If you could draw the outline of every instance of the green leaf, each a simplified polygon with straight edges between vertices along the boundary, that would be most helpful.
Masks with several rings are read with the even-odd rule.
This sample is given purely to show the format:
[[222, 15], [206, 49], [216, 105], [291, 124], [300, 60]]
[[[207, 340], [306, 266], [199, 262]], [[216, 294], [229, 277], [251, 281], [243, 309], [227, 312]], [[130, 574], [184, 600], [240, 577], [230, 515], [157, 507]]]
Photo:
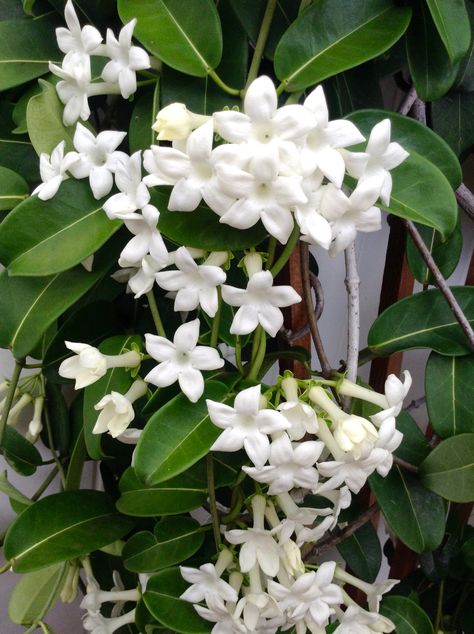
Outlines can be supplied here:
[[155, 86], [149, 87], [138, 97], [130, 120], [129, 133], [128, 137], [130, 153], [133, 153], [139, 150], [145, 150], [150, 148], [150, 146], [156, 142], [156, 134], [152, 129], [159, 107], [160, 85], [158, 80]]
[[275, 71], [277, 76], [283, 83], [287, 91], [298, 91], [339, 73], [376, 57], [391, 47], [403, 34], [409, 23], [411, 12], [408, 7], [395, 7], [390, 0], [372, 0], [362, 3], [348, 3], [343, 0], [321, 0], [310, 5], [289, 28], [283, 36], [275, 52]]
[[132, 526], [131, 521], [117, 513], [114, 503], [105, 493], [89, 490], [82, 490], [54, 494], [43, 498], [27, 508], [8, 529], [5, 539], [4, 554], [7, 560], [12, 560], [14, 572], [30, 572], [60, 562], [83, 556], [122, 537]]
[[159, 230], [171, 241], [188, 246], [209, 250], [242, 250], [258, 244], [263, 241], [267, 234], [260, 222], [252, 228], [245, 230], [236, 229], [219, 222], [219, 216], [206, 207], [200, 205], [196, 210], [189, 212], [168, 211], [168, 204], [171, 189], [167, 187], [151, 189], [152, 203], [160, 209], [160, 216], [158, 224]]
[[[50, 423], [53, 448], [57, 449], [61, 455], [68, 455], [71, 432], [68, 407], [60, 386], [46, 381], [45, 390], [46, 406]], [[49, 434], [45, 428], [42, 433], [42, 439], [44, 444], [50, 448]]]
[[0, 101], [0, 165], [20, 174], [31, 185], [36, 184], [40, 180], [39, 171], [39, 163], [37, 155], [27, 135], [15, 135], [12, 131], [14, 125], [12, 119], [12, 114], [13, 106], [5, 101]]
[[396, 420], [396, 426], [399, 431], [403, 433], [403, 440], [400, 446], [395, 450], [394, 455], [407, 462], [418, 466], [430, 452], [431, 448], [430, 444], [412, 416], [407, 411], [401, 411]]
[[65, 140], [65, 151], [70, 151], [74, 149], [73, 143], [74, 127], [70, 126], [65, 126], [62, 119], [64, 107], [57, 94], [55, 85], [40, 79], [39, 82], [43, 92], [34, 96], [29, 100], [26, 111], [26, 115], [28, 132], [32, 144], [38, 155], [44, 152], [50, 154], [61, 141]]
[[[95, 406], [104, 396], [114, 391], [124, 394], [134, 381], [128, 368], [111, 368], [106, 374], [97, 381], [84, 389], [84, 399], [83, 414], [85, 443], [90, 457], [95, 460], [100, 460], [104, 455], [101, 449], [102, 434], [94, 434], [93, 430], [99, 414]], [[109, 355], [117, 355], [131, 349], [133, 343], [140, 347], [142, 340], [139, 335], [131, 336], [119, 335], [107, 339], [99, 345], [99, 350], [103, 353]]]
[[393, 187], [389, 205], [386, 209], [396, 216], [426, 225], [435, 229], [445, 238], [453, 232], [456, 226], [458, 217], [458, 209], [456, 199], [451, 186], [441, 171], [432, 163], [419, 155], [412, 153], [404, 162], [392, 171]]
[[21, 175], [5, 167], [0, 167], [0, 211], [12, 209], [22, 201], [29, 196], [29, 186]]
[[[474, 38], [471, 38], [469, 49], [465, 56], [461, 61], [459, 72], [457, 78], [456, 77], [455, 89], [467, 92], [472, 92], [474, 89]], [[465, 6], [467, 10], [471, 33], [474, 29], [474, 7], [470, 1]]]
[[189, 517], [165, 517], [155, 525], [154, 533], [144, 531], [133, 535], [127, 542], [122, 552], [125, 567], [133, 572], [151, 572], [162, 569], [183, 561], [198, 551], [204, 540], [204, 532], [197, 521]]
[[223, 44], [222, 60], [216, 70], [217, 74], [229, 85], [236, 88], [241, 88], [245, 85], [248, 66], [249, 49], [247, 36], [233, 8], [231, 0], [221, 0], [217, 5], [222, 26]]
[[[455, 270], [461, 256], [463, 240], [461, 227], [459, 221], [455, 229], [451, 235], [443, 242], [439, 233], [431, 228], [418, 225], [417, 229], [421, 236], [428, 250], [431, 254], [442, 274], [447, 279]], [[409, 234], [407, 237], [407, 257], [409, 266], [416, 280], [423, 284], [429, 284], [434, 285], [434, 279]]]
[[421, 469], [425, 486], [448, 500], [461, 503], [474, 501], [474, 433], [454, 436], [443, 441], [435, 447], [428, 457], [422, 462]]
[[208, 381], [205, 386], [204, 395], [194, 404], [183, 394], [179, 394], [154, 414], [148, 422], [139, 440], [135, 454], [135, 468], [139, 476], [149, 484], [153, 485], [180, 474], [204, 456], [222, 431], [209, 420], [206, 399], [223, 402], [228, 398], [228, 386], [217, 381]]
[[14, 501], [18, 503], [23, 506], [27, 506], [33, 503], [30, 499], [23, 494], [14, 486], [9, 482], [8, 477], [7, 471], [2, 471], [4, 472], [0, 472], [0, 491], [8, 497], [10, 498], [10, 502]]
[[413, 16], [407, 34], [407, 53], [410, 72], [419, 97], [425, 101], [432, 101], [444, 95], [454, 83], [458, 70], [458, 66], [452, 64], [434, 23], [427, 5], [424, 0], [415, 0], [413, 4]]
[[17, 86], [48, 72], [48, 62], [52, 60], [57, 62], [63, 57], [57, 47], [55, 33], [56, 22], [52, 17], [50, 13], [35, 19], [7, 20], [0, 22], [0, 91]]
[[44, 617], [57, 599], [64, 583], [67, 569], [67, 563], [58, 563], [52, 566], [24, 574], [17, 583], [12, 593], [8, 607], [8, 614], [11, 621], [16, 624], [31, 625]]
[[459, 61], [465, 54], [468, 50], [471, 42], [471, 32], [468, 15], [464, 0], [427, 0], [427, 4], [436, 27], [446, 49], [449, 57], [452, 63]]
[[382, 555], [380, 543], [377, 533], [370, 520], [354, 533], [342, 541], [337, 548], [355, 575], [365, 581], [370, 583], [374, 582], [380, 570]]
[[444, 438], [468, 432], [474, 433], [474, 392], [472, 388], [474, 384], [474, 354], [462, 357], [448, 357], [432, 353], [428, 360], [425, 375], [425, 385], [426, 401], [430, 424], [437, 435]]
[[7, 425], [4, 432], [2, 451], [6, 460], [12, 467], [16, 471], [22, 475], [27, 476], [34, 474], [36, 469], [42, 462], [42, 458], [39, 452], [33, 444], [28, 441], [14, 429]]
[[462, 546], [462, 552], [463, 558], [467, 566], [474, 570], [474, 537], [469, 538]]
[[400, 596], [392, 595], [384, 598], [380, 608], [380, 613], [391, 620], [396, 625], [396, 634], [433, 634], [433, 627], [427, 614], [418, 604], [406, 597]]
[[432, 103], [431, 112], [433, 129], [446, 141], [461, 160], [469, 153], [474, 143], [474, 118], [471, 116], [474, 108], [474, 93], [468, 93], [456, 92], [447, 95], [441, 99]]
[[[324, 82], [324, 90], [331, 118], [341, 118], [360, 108], [383, 108], [383, 99], [377, 72], [376, 60], [366, 63], [344, 72], [338, 74]], [[388, 113], [383, 111], [385, 115]]]
[[10, 347], [15, 357], [20, 358], [27, 356], [38, 342], [51, 323], [93, 286], [102, 275], [104, 271], [100, 269], [91, 273], [86, 272], [81, 266], [53, 276], [37, 278], [21, 277], [10, 278], [5, 271], [0, 274], [0, 312], [2, 316], [2, 322], [0, 326], [0, 346], [5, 348]]
[[[455, 356], [468, 354], [470, 350], [469, 344], [457, 321], [454, 317], [444, 297], [438, 289], [431, 289], [403, 299], [397, 302], [385, 310], [375, 321], [368, 334], [368, 344], [371, 350], [379, 356], [386, 356], [395, 352], [416, 348], [430, 348], [441, 354]], [[470, 321], [474, 323], [474, 287], [452, 287], [451, 289], [461, 308]]]
[[87, 450], [84, 438], [84, 433], [81, 429], [72, 447], [66, 475], [65, 490], [68, 491], [79, 489], [84, 465], [87, 455]]
[[124, 473], [120, 481], [121, 496], [117, 502], [117, 509], [124, 514], [141, 517], [148, 517], [170, 515], [175, 515], [193, 510], [201, 506], [208, 496], [207, 483], [198, 475], [189, 470], [185, 473], [153, 487], [146, 486], [137, 476], [134, 469], [129, 468]]
[[400, 540], [417, 553], [433, 550], [439, 546], [444, 536], [445, 522], [445, 510], [442, 498], [422, 486], [419, 479], [402, 471], [396, 464], [385, 478], [375, 473], [369, 477], [369, 483], [385, 518], [390, 527]]
[[184, 3], [178, 0], [119, 0], [118, 7], [120, 17], [125, 24], [134, 17], [138, 20], [133, 34], [154, 55], [160, 58], [169, 66], [192, 76], [205, 77], [210, 69], [214, 68], [219, 64], [222, 53], [222, 36], [219, 18], [214, 2], [210, 0], [188, 0]]
[[8, 269], [10, 275], [41, 276], [56, 274], [66, 270], [78, 264], [100, 248], [121, 226], [121, 221], [110, 221], [102, 209], [102, 201], [95, 200], [91, 192], [88, 182], [71, 179], [64, 182], [56, 196], [51, 200], [43, 201], [35, 196], [26, 200], [15, 208], [0, 226], [0, 260]]
[[211, 631], [212, 625], [200, 617], [190, 603], [179, 599], [179, 597], [189, 586], [186, 581], [182, 578], [179, 568], [169, 568], [154, 575], [148, 580], [146, 591], [143, 596], [146, 607], [157, 620], [172, 631], [184, 634], [206, 634]]
[[450, 183], [453, 189], [458, 187], [462, 179], [461, 167], [456, 155], [445, 141], [428, 127], [413, 119], [386, 110], [366, 109], [353, 112], [346, 117], [356, 125], [367, 138], [375, 124], [384, 119], [390, 119], [391, 125], [391, 139], [399, 143], [410, 153], [414, 152], [434, 164], [444, 175]]

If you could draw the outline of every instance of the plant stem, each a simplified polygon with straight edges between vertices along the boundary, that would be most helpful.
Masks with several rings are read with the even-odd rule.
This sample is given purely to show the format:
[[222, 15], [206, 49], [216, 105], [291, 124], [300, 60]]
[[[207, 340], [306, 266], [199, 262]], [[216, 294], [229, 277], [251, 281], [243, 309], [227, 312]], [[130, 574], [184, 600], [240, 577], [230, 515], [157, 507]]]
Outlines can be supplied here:
[[462, 207], [471, 220], [474, 220], [474, 195], [472, 191], [463, 183], [462, 183], [455, 192], [458, 204]]
[[0, 447], [2, 446], [4, 433], [10, 411], [20, 376], [25, 361], [15, 359], [15, 366], [6, 396], [5, 403], [0, 420]]
[[272, 20], [277, 4], [277, 0], [268, 0], [260, 28], [259, 34], [257, 40], [249, 71], [245, 88], [246, 89], [257, 76], [267, 40]]
[[415, 86], [412, 86], [406, 95], [399, 107], [398, 110], [399, 113], [406, 116], [408, 114], [417, 98], [417, 94]]
[[291, 234], [282, 252], [277, 260], [270, 270], [270, 271], [275, 278], [283, 268], [287, 262], [298, 241], [299, 237], [299, 227], [297, 223], [295, 223]]
[[266, 335], [261, 326], [258, 327], [261, 329], [259, 343], [255, 357], [251, 365], [247, 378], [251, 380], [257, 379], [262, 364], [265, 357], [266, 347]]
[[437, 608], [434, 626], [434, 634], [438, 634], [442, 621], [442, 610], [443, 606], [444, 588], [444, 578], [440, 582], [438, 593]]
[[237, 368], [242, 375], [244, 374], [244, 370], [242, 364], [242, 347], [241, 340], [239, 335], [236, 335], [235, 355]]
[[58, 470], [63, 488], [65, 487], [66, 481], [66, 476], [64, 472], [62, 464], [58, 456], [54, 447], [54, 443], [51, 424], [47, 403], [45, 403], [44, 412], [44, 417], [47, 434], [49, 449], [51, 453]]
[[219, 339], [219, 330], [221, 318], [222, 310], [222, 305], [221, 288], [219, 287], [217, 288], [218, 296], [218, 308], [212, 322], [212, 326], [210, 338], [210, 347], [216, 347]]
[[[359, 288], [360, 280], [358, 274], [355, 247], [355, 242], [353, 242], [346, 248], [344, 253], [345, 257], [346, 277], [345, 282], [348, 298], [348, 331], [346, 368], [347, 372], [346, 377], [351, 382], [356, 383], [357, 377], [359, 347], [360, 327], [360, 309]], [[351, 401], [351, 397], [346, 397], [343, 402], [345, 411], [350, 410]]]
[[217, 74], [213, 69], [208, 69], [208, 74], [219, 87], [225, 92], [230, 95], [240, 97], [241, 95], [241, 90], [232, 88], [225, 83]]
[[268, 270], [272, 267], [275, 257], [275, 256], [277, 241], [273, 236], [269, 238], [268, 251], [268, 256], [265, 268]]
[[321, 339], [314, 310], [311, 292], [311, 287], [309, 265], [309, 244], [301, 242], [301, 264], [302, 282], [303, 298], [305, 303], [310, 330], [322, 371], [323, 377], [327, 379], [332, 375], [332, 369], [326, 355]]
[[146, 293], [146, 295], [149, 303], [149, 307], [152, 315], [156, 330], [159, 335], [166, 338], [166, 333], [160, 316], [158, 307], [152, 289]]
[[414, 474], [419, 474], [419, 467], [402, 459], [394, 455], [393, 456], [393, 462], [403, 469], [410, 472]]
[[33, 495], [31, 498], [32, 502], [38, 500], [54, 479], [59, 472], [59, 468], [58, 468], [57, 463], [50, 472], [44, 481]]
[[474, 350], [474, 332], [469, 321], [463, 312], [447, 283], [421, 237], [413, 222], [405, 219], [405, 225], [414, 243], [426, 265], [430, 271], [435, 281], [436, 285], [443, 295], [453, 314], [467, 338], [471, 348]]
[[207, 473], [207, 479], [211, 514], [214, 538], [216, 549], [219, 549], [221, 544], [220, 527], [220, 521], [217, 507], [215, 491], [214, 472], [214, 466], [212, 453], [209, 451], [206, 457]]

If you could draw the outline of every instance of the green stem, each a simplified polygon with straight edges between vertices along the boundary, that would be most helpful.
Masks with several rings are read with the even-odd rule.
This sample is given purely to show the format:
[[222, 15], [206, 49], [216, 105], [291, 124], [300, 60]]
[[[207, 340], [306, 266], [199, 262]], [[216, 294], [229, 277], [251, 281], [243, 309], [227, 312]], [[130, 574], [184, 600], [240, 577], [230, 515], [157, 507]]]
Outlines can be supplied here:
[[159, 335], [166, 338], [166, 333], [162, 322], [157, 304], [154, 296], [153, 291], [148, 291], [146, 294], [149, 303], [149, 307], [152, 315], [156, 330]]
[[257, 353], [253, 362], [250, 368], [247, 379], [251, 380], [255, 380], [258, 378], [258, 374], [260, 370], [265, 357], [266, 349], [266, 337], [265, 333], [262, 328], [260, 337], [260, 341]]
[[54, 447], [54, 443], [51, 424], [47, 402], [44, 408], [44, 417], [47, 434], [49, 449], [51, 453], [58, 470], [61, 479], [61, 483], [64, 489], [66, 482], [66, 476], [61, 462]]
[[297, 223], [295, 223], [291, 234], [281, 254], [275, 263], [270, 270], [274, 278], [281, 271], [287, 262], [298, 241], [299, 237], [299, 227]]
[[277, 88], [276, 90], [277, 96], [279, 96], [285, 91], [287, 84], [287, 80], [283, 80]]
[[265, 267], [268, 271], [269, 270], [273, 264], [275, 257], [277, 241], [273, 236], [269, 238], [268, 251], [268, 256]]
[[241, 374], [245, 373], [244, 372], [242, 364], [242, 347], [241, 340], [239, 335], [236, 335], [235, 353], [237, 370], [238, 369]]
[[257, 40], [248, 75], [246, 85], [246, 89], [257, 76], [264, 51], [273, 17], [277, 4], [277, 0], [268, 0]]
[[221, 318], [222, 310], [222, 305], [221, 288], [219, 287], [217, 288], [218, 296], [218, 308], [216, 313], [213, 319], [210, 340], [210, 347], [216, 347], [218, 343], [219, 337], [219, 330]]
[[44, 481], [33, 495], [31, 498], [32, 502], [38, 500], [54, 479], [59, 472], [59, 468], [56, 464]]
[[301, 3], [298, 11], [298, 15], [300, 15], [312, 2], [312, 0], [301, 0]]
[[208, 74], [219, 87], [225, 92], [230, 95], [240, 97], [241, 95], [241, 89], [235, 89], [227, 85], [217, 74], [213, 69], [208, 69]]
[[207, 481], [208, 485], [209, 499], [212, 521], [214, 539], [217, 550], [221, 546], [220, 526], [220, 521], [218, 512], [215, 492], [214, 471], [214, 466], [212, 453], [209, 452], [206, 457], [207, 471]]
[[23, 360], [15, 360], [15, 365], [13, 373], [7, 393], [5, 403], [0, 420], [0, 447], [2, 446], [4, 433], [10, 411], [13, 401], [16, 390], [23, 365]]
[[138, 82], [137, 83], [137, 87], [142, 87], [153, 84], [156, 84], [158, 80], [158, 78], [157, 76], [152, 79], [143, 80]]
[[260, 323], [255, 331], [253, 340], [252, 345], [252, 349], [250, 359], [249, 370], [253, 367], [260, 345], [260, 341], [262, 330]]
[[434, 630], [435, 634], [437, 634], [440, 628], [442, 621], [443, 598], [444, 596], [444, 579], [442, 579], [439, 586], [437, 606], [436, 616], [434, 626]]

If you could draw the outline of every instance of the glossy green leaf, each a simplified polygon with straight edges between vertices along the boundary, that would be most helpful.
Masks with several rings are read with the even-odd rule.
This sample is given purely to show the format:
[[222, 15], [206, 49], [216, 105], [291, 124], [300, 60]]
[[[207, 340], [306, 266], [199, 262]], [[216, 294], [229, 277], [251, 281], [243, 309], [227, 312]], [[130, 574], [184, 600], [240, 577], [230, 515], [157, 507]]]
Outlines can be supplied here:
[[[399, 301], [388, 308], [376, 319], [368, 334], [368, 345], [373, 352], [380, 356], [386, 356], [395, 352], [416, 348], [430, 348], [441, 354], [455, 356], [468, 354], [470, 350], [469, 343], [449, 308], [444, 297], [438, 289], [432, 289], [427, 291], [410, 296]], [[474, 323], [474, 287], [451, 287], [452, 291], [463, 311], [470, 321]]]
[[381, 564], [382, 554], [380, 543], [377, 533], [370, 521], [361, 527], [350, 536], [343, 540], [337, 547], [338, 551], [342, 556], [355, 575], [365, 581], [370, 583], [374, 582], [379, 572]]
[[68, 564], [61, 562], [43, 569], [27, 573], [21, 576], [12, 593], [8, 607], [8, 616], [13, 623], [26, 625], [30, 625], [42, 619], [57, 599], [64, 583]]
[[436, 27], [446, 49], [449, 57], [452, 63], [459, 61], [468, 51], [471, 41], [471, 31], [467, 12], [464, 0], [427, 0], [427, 4]]
[[42, 462], [42, 458], [39, 452], [33, 444], [28, 441], [19, 433], [14, 429], [7, 425], [4, 432], [2, 451], [7, 462], [19, 473], [25, 476], [33, 475], [37, 468]]
[[228, 84], [232, 87], [241, 88], [245, 85], [248, 66], [249, 49], [247, 36], [245, 31], [238, 19], [232, 5], [232, 0], [221, 0], [217, 5], [222, 26], [223, 44], [222, 60], [216, 70], [217, 74]]
[[120, 512], [129, 515], [141, 517], [148, 517], [180, 514], [193, 510], [201, 506], [208, 496], [206, 482], [200, 477], [189, 471], [174, 478], [153, 487], [146, 486], [137, 476], [133, 468], [125, 470], [120, 482], [121, 497], [117, 500], [117, 507]]
[[416, 603], [407, 597], [394, 595], [385, 597], [382, 602], [380, 609], [380, 613], [391, 620], [396, 625], [396, 634], [433, 634], [433, 627], [429, 618], [425, 611]]
[[241, 250], [258, 244], [263, 241], [267, 234], [261, 223], [247, 230], [236, 229], [219, 222], [219, 216], [206, 207], [200, 206], [192, 212], [167, 211], [170, 190], [168, 187], [152, 189], [152, 201], [160, 210], [160, 215], [158, 227], [163, 234], [172, 241], [184, 245], [209, 250]]
[[425, 486], [448, 500], [461, 503], [474, 501], [474, 433], [454, 436], [443, 441], [435, 447], [428, 457], [422, 462], [421, 469]]
[[391, 125], [391, 139], [399, 143], [410, 153], [414, 152], [431, 162], [442, 172], [453, 188], [457, 188], [461, 182], [462, 178], [461, 168], [456, 155], [445, 141], [428, 127], [413, 119], [385, 110], [365, 109], [350, 113], [347, 118], [355, 124], [368, 139], [371, 130], [376, 124], [384, 119], [390, 119]]
[[156, 143], [156, 133], [152, 129], [159, 107], [160, 87], [159, 80], [155, 85], [148, 87], [138, 98], [134, 107], [130, 121], [128, 140], [131, 154], [139, 150], [144, 150], [149, 149], [152, 144]]
[[33, 503], [31, 500], [22, 493], [14, 486], [9, 482], [8, 477], [7, 471], [0, 472], [0, 492], [6, 495], [10, 500], [10, 502], [15, 502], [25, 507]]
[[181, 562], [188, 558], [198, 551], [204, 540], [204, 533], [198, 522], [190, 517], [165, 517], [155, 525], [154, 533], [144, 531], [133, 535], [127, 542], [122, 552], [125, 567], [133, 572], [152, 572]]
[[388, 475], [384, 478], [377, 474], [370, 475], [369, 483], [385, 518], [390, 527], [400, 540], [417, 553], [433, 550], [439, 546], [444, 536], [445, 524], [445, 510], [442, 498], [422, 486], [419, 479], [403, 471], [395, 464]]
[[[376, 60], [365, 63], [354, 68], [338, 74], [324, 82], [324, 90], [331, 118], [341, 118], [361, 108], [383, 108], [383, 99], [379, 81], [379, 77], [377, 70]], [[387, 114], [385, 110], [383, 114]]]
[[184, 394], [180, 394], [165, 405], [152, 416], [140, 438], [135, 453], [135, 468], [139, 476], [149, 484], [157, 484], [179, 474], [195, 463], [206, 454], [222, 431], [209, 420], [206, 399], [222, 402], [228, 397], [228, 386], [217, 381], [208, 381], [205, 386], [204, 395], [195, 403], [191, 403]]
[[277, 76], [283, 83], [287, 92], [301, 90], [318, 82], [376, 57], [388, 49], [402, 36], [408, 25], [411, 13], [409, 7], [397, 7], [389, 0], [372, 0], [362, 3], [348, 3], [343, 0], [321, 0], [310, 5], [293, 23], [283, 36], [275, 52], [275, 71]]
[[65, 151], [70, 151], [74, 149], [73, 142], [74, 130], [73, 126], [65, 126], [62, 119], [64, 107], [57, 94], [55, 85], [44, 80], [39, 79], [42, 90], [40, 94], [34, 96], [29, 100], [26, 111], [27, 127], [29, 136], [33, 146], [39, 156], [43, 152], [50, 154], [61, 141], [65, 140]]
[[[469, 50], [461, 61], [459, 70], [455, 85], [455, 89], [467, 92], [472, 92], [474, 89], [474, 38], [470, 37], [470, 43]], [[474, 7], [471, 2], [467, 2], [465, 5], [468, 15], [471, 33], [474, 31]]]
[[84, 465], [87, 458], [87, 450], [85, 442], [83, 429], [81, 430], [78, 435], [72, 447], [66, 475], [65, 490], [69, 491], [79, 489]]
[[20, 277], [9, 278], [5, 270], [0, 275], [0, 311], [2, 315], [2, 322], [0, 326], [0, 346], [5, 348], [10, 347], [17, 358], [21, 358], [30, 353], [50, 324], [92, 287], [103, 274], [103, 270], [99, 269], [91, 273], [87, 272], [81, 267], [77, 267], [68, 271], [52, 276], [38, 278]]
[[[443, 242], [438, 232], [431, 228], [418, 225], [417, 229], [421, 236], [428, 250], [431, 254], [443, 276], [447, 278], [454, 272], [461, 256], [463, 242], [463, 238], [460, 223], [458, 223], [452, 234]], [[416, 280], [423, 284], [429, 284], [434, 285], [434, 279], [410, 236], [407, 236], [407, 258], [410, 269]]]
[[182, 577], [178, 568], [170, 568], [153, 575], [149, 580], [143, 598], [146, 606], [153, 616], [161, 623], [175, 632], [185, 634], [206, 634], [212, 630], [212, 624], [202, 619], [193, 608], [192, 604], [179, 599], [179, 596], [190, 586]]
[[404, 162], [392, 171], [393, 187], [389, 205], [387, 210], [396, 216], [426, 225], [435, 229], [445, 238], [453, 232], [456, 226], [458, 217], [458, 209], [455, 196], [450, 184], [441, 171], [430, 161], [419, 155], [412, 153]]
[[454, 83], [459, 66], [451, 64], [448, 54], [436, 28], [425, 0], [415, 0], [413, 4], [413, 16], [407, 34], [407, 53], [410, 72], [419, 97], [425, 101], [432, 101], [444, 95]]
[[[84, 404], [83, 408], [84, 436], [87, 450], [91, 458], [99, 461], [104, 455], [101, 449], [102, 434], [94, 434], [93, 429], [100, 413], [94, 407], [104, 396], [114, 391], [124, 394], [134, 381], [128, 368], [113, 368], [97, 381], [84, 389]], [[99, 345], [99, 350], [103, 353], [109, 355], [118, 355], [132, 349], [132, 344], [141, 345], [141, 336], [118, 335], [108, 339]]]
[[425, 375], [425, 385], [426, 401], [430, 424], [437, 435], [444, 438], [464, 433], [474, 433], [474, 355], [459, 357], [448, 357], [432, 353], [428, 360]]
[[416, 422], [408, 412], [402, 410], [396, 419], [396, 427], [403, 435], [403, 440], [400, 446], [395, 450], [394, 455], [407, 462], [418, 466], [431, 451], [431, 446], [424, 434], [418, 426]]
[[62, 58], [62, 53], [58, 50], [54, 33], [56, 23], [50, 14], [34, 19], [8, 20], [0, 22], [0, 92], [45, 74], [48, 70], [48, 62], [51, 60], [56, 62]]
[[19, 3], [12, 4], [10, 0], [0, 0], [0, 20], [4, 20], [17, 19], [24, 18], [24, 13], [22, 5], [18, 2]]
[[15, 208], [0, 226], [0, 260], [8, 269], [10, 275], [35, 276], [44, 276], [62, 272], [78, 264], [101, 247], [121, 226], [121, 221], [109, 221], [102, 208], [103, 201], [94, 200], [88, 182], [70, 179], [62, 185], [57, 195], [51, 200], [43, 201], [35, 196], [26, 200]]
[[37, 155], [27, 135], [22, 135], [14, 134], [12, 131], [15, 126], [12, 117], [13, 106], [5, 101], [0, 101], [0, 165], [10, 169], [16, 173], [20, 174], [30, 185], [36, 184], [40, 180], [39, 171], [39, 163]]
[[210, 0], [188, 0], [184, 3], [179, 0], [118, 0], [119, 15], [124, 23], [132, 19], [137, 18], [134, 34], [141, 43], [154, 55], [160, 58], [169, 66], [187, 74], [204, 78], [210, 69], [214, 68], [219, 64], [222, 53], [222, 36], [219, 18], [214, 2]]
[[67, 455], [69, 450], [69, 445], [71, 438], [71, 433], [68, 407], [64, 396], [60, 386], [53, 383], [46, 382], [45, 389], [46, 406], [50, 423], [51, 433], [51, 439], [47, 429], [43, 429], [42, 434], [42, 441], [49, 448], [52, 440], [53, 446], [61, 455]]
[[471, 116], [474, 109], [474, 93], [452, 92], [442, 98], [432, 103], [431, 108], [432, 125], [435, 132], [441, 136], [446, 141], [462, 161], [469, 152], [474, 144], [474, 118]]
[[122, 537], [132, 526], [131, 521], [117, 513], [114, 503], [105, 493], [89, 490], [83, 490], [54, 494], [41, 499], [26, 509], [9, 528], [5, 538], [4, 554], [7, 559], [13, 561], [14, 572], [30, 572], [60, 562], [83, 556]]
[[29, 188], [24, 178], [19, 174], [5, 167], [0, 167], [0, 211], [12, 209], [13, 208], [28, 197], [29, 193]]

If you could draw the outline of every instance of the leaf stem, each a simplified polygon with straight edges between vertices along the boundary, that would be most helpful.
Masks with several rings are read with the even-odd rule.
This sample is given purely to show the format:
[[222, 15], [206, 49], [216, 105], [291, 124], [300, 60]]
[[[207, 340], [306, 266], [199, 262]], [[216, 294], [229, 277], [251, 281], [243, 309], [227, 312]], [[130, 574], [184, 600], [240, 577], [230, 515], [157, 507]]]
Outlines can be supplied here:
[[51, 421], [49, 416], [48, 405], [49, 404], [45, 403], [44, 412], [44, 417], [47, 434], [49, 449], [51, 453], [58, 470], [61, 479], [61, 483], [64, 489], [66, 482], [66, 476], [61, 462], [58, 456], [54, 446], [54, 441], [52, 432]]
[[244, 370], [242, 364], [242, 347], [241, 340], [239, 335], [236, 335], [235, 355], [237, 368], [242, 375], [244, 374]]
[[5, 404], [3, 408], [0, 420], [0, 447], [2, 446], [3, 442], [4, 433], [8, 418], [15, 394], [22, 369], [24, 364], [24, 360], [19, 360], [15, 359], [15, 366], [5, 400]]
[[297, 243], [299, 238], [299, 225], [295, 222], [292, 232], [282, 252], [277, 260], [270, 270], [270, 271], [275, 278], [283, 268], [287, 262]]
[[166, 333], [162, 322], [157, 304], [152, 289], [146, 293], [146, 295], [149, 303], [149, 307], [152, 315], [156, 330], [159, 335], [166, 338]]
[[239, 89], [235, 89], [227, 85], [217, 74], [213, 69], [208, 69], [207, 72], [213, 81], [225, 92], [230, 95], [240, 97], [242, 91]]
[[251, 365], [247, 378], [250, 380], [255, 380], [258, 378], [258, 374], [260, 370], [265, 357], [266, 347], [266, 335], [260, 325], [259, 327], [261, 330], [259, 343], [255, 357]]
[[57, 463], [50, 472], [44, 481], [30, 499], [34, 502], [38, 500], [54, 479], [59, 472], [59, 468], [58, 468]]
[[275, 257], [277, 241], [272, 235], [269, 239], [268, 248], [268, 256], [265, 267], [268, 271], [272, 267]]
[[217, 288], [218, 296], [218, 308], [212, 322], [212, 326], [210, 338], [210, 347], [216, 347], [219, 339], [219, 330], [221, 318], [222, 310], [222, 303], [221, 288], [219, 287]]
[[260, 28], [255, 47], [249, 71], [245, 88], [246, 90], [252, 82], [257, 77], [262, 57], [263, 57], [264, 51], [273, 17], [277, 4], [277, 0], [268, 0]]
[[215, 492], [214, 469], [214, 465], [212, 453], [209, 451], [206, 457], [208, 490], [209, 494], [209, 499], [212, 521], [214, 538], [216, 549], [219, 549], [221, 545], [220, 526], [220, 520], [218, 512]]
[[[360, 305], [359, 290], [360, 280], [358, 274], [355, 247], [354, 241], [344, 250], [346, 273], [345, 283], [348, 299], [348, 330], [346, 366], [347, 374], [346, 378], [355, 384], [357, 380], [360, 327]], [[344, 408], [347, 412], [350, 408], [351, 400], [349, 396], [344, 399]]]
[[443, 598], [444, 596], [444, 579], [441, 579], [438, 592], [437, 608], [434, 626], [434, 630], [435, 634], [438, 634], [441, 626], [442, 620]]
[[474, 351], [474, 331], [471, 326], [469, 321], [463, 312], [432, 256], [425, 244], [420, 234], [416, 228], [413, 222], [405, 219], [404, 223], [414, 243], [426, 265], [430, 271], [435, 281], [436, 285], [443, 295], [450, 308], [451, 311], [458, 322], [468, 341]]

